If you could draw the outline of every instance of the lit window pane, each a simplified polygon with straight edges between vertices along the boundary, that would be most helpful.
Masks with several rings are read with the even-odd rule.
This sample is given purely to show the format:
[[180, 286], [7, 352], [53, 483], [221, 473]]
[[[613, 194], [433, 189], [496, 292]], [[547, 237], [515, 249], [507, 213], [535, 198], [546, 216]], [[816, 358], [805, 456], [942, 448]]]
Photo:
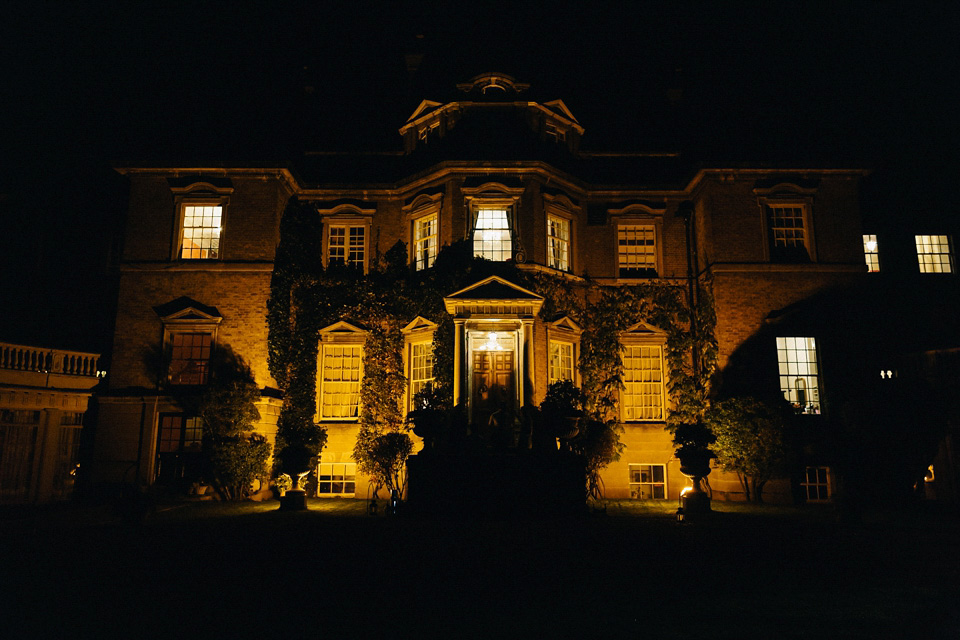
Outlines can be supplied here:
[[435, 213], [418, 219], [414, 221], [414, 262], [416, 271], [432, 267], [437, 253], [438, 217]]
[[506, 261], [512, 257], [512, 243], [507, 211], [502, 209], [482, 209], [477, 212], [477, 218], [474, 233], [474, 256], [483, 258], [493, 261]]
[[618, 229], [618, 261], [620, 278], [656, 276], [657, 271], [657, 257], [655, 229], [654, 225], [620, 225]]
[[565, 271], [569, 271], [569, 258], [570, 224], [568, 220], [555, 216], [549, 215], [547, 223], [547, 238], [548, 242], [547, 253], [548, 266], [560, 270]]
[[626, 421], [643, 421], [662, 420], [664, 416], [664, 391], [661, 347], [657, 345], [644, 346], [633, 345], [625, 347], [623, 354], [624, 371], [623, 376], [624, 389], [621, 394], [623, 418]]
[[865, 260], [868, 272], [880, 272], [878, 245], [876, 235], [870, 235], [864, 234], [863, 237], [864, 252]]
[[365, 226], [331, 226], [329, 231], [328, 244], [328, 262], [339, 262], [362, 269], [365, 267]]
[[549, 359], [549, 383], [565, 380], [572, 381], [574, 372], [573, 355], [573, 345], [570, 343], [551, 341], [549, 346], [550, 350]]
[[920, 273], [952, 273], [954, 269], [954, 260], [949, 236], [941, 235], [917, 235], [915, 237]]
[[821, 409], [819, 394], [818, 367], [815, 338], [811, 337], [777, 337], [777, 346], [780, 386], [786, 400], [802, 413], [819, 414]]
[[180, 255], [181, 259], [215, 259], [219, 257], [219, 244], [221, 229], [222, 206], [213, 206], [184, 205], [183, 210], [183, 224], [181, 236], [181, 248]]
[[665, 465], [659, 464], [629, 464], [629, 480], [631, 497], [642, 500], [651, 499], [666, 499]]
[[359, 414], [360, 385], [362, 361], [362, 345], [322, 345], [322, 374], [320, 396], [320, 417], [326, 419], [356, 419]]
[[318, 497], [348, 496], [355, 493], [356, 463], [319, 463], [317, 470], [318, 485], [317, 490]]
[[412, 399], [419, 392], [423, 390], [427, 385], [433, 381], [433, 347], [432, 342], [414, 343], [411, 348], [410, 394]]

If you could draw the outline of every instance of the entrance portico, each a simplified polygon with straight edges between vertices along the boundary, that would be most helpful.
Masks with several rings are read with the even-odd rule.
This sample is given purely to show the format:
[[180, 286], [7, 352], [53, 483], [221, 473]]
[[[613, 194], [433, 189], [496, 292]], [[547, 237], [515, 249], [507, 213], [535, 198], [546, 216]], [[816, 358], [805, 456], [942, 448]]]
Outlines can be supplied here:
[[511, 424], [522, 406], [532, 401], [534, 375], [533, 340], [534, 320], [543, 303], [543, 297], [496, 276], [492, 276], [444, 298], [446, 310], [455, 318], [454, 403], [466, 405], [469, 423], [481, 426]]

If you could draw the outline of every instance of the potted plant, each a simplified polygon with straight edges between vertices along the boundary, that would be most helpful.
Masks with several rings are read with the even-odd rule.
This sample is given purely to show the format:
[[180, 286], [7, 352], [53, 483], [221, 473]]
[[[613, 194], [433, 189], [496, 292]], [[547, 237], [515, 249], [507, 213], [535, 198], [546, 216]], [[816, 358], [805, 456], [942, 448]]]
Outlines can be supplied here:
[[431, 450], [435, 449], [447, 420], [447, 411], [442, 393], [436, 389], [429, 382], [425, 387], [414, 395], [414, 410], [409, 413], [407, 418], [413, 425], [412, 432], [423, 440], [425, 450]]
[[569, 380], [560, 380], [549, 385], [544, 401], [541, 405], [541, 409], [545, 424], [552, 428], [556, 437], [566, 441], [576, 437], [580, 430], [580, 422], [584, 415], [585, 396], [581, 390]]

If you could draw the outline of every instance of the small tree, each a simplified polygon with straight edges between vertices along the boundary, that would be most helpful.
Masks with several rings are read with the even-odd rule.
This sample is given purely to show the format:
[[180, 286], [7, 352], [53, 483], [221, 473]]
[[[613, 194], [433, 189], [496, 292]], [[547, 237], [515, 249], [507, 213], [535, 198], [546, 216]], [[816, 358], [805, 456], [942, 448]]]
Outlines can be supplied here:
[[[402, 495], [406, 482], [405, 467], [407, 458], [411, 455], [413, 447], [412, 441], [406, 433], [396, 432], [389, 432], [374, 437], [368, 441], [358, 440], [355, 452], [360, 470], [368, 474], [377, 486], [385, 486], [389, 491], [395, 490]], [[364, 452], [363, 456], [357, 456], [356, 451], [362, 448]]]
[[254, 423], [261, 418], [255, 404], [261, 395], [253, 374], [244, 360], [225, 344], [214, 348], [211, 359], [210, 381], [201, 394], [198, 411], [204, 425], [203, 444], [211, 483], [224, 500], [247, 497], [252, 480], [266, 476], [266, 462], [270, 454], [270, 446], [262, 436], [253, 432]]
[[736, 472], [745, 492], [747, 500], [761, 503], [763, 488], [770, 479], [784, 475], [786, 469], [787, 449], [785, 443], [785, 423], [783, 417], [774, 409], [756, 399], [747, 397], [729, 399], [716, 404], [707, 413], [705, 419], [717, 439], [713, 447], [722, 470]]

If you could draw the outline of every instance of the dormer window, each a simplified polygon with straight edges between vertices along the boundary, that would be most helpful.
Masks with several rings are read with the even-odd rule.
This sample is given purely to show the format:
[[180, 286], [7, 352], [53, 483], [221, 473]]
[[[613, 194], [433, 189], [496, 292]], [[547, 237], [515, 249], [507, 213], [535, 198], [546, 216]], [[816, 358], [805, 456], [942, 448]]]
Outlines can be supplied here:
[[557, 142], [564, 142], [566, 137], [566, 132], [555, 123], [548, 120], [545, 124], [545, 134], [548, 139]]
[[426, 143], [436, 138], [439, 131], [439, 121], [434, 121], [425, 125], [418, 130], [418, 137], [421, 142]]

